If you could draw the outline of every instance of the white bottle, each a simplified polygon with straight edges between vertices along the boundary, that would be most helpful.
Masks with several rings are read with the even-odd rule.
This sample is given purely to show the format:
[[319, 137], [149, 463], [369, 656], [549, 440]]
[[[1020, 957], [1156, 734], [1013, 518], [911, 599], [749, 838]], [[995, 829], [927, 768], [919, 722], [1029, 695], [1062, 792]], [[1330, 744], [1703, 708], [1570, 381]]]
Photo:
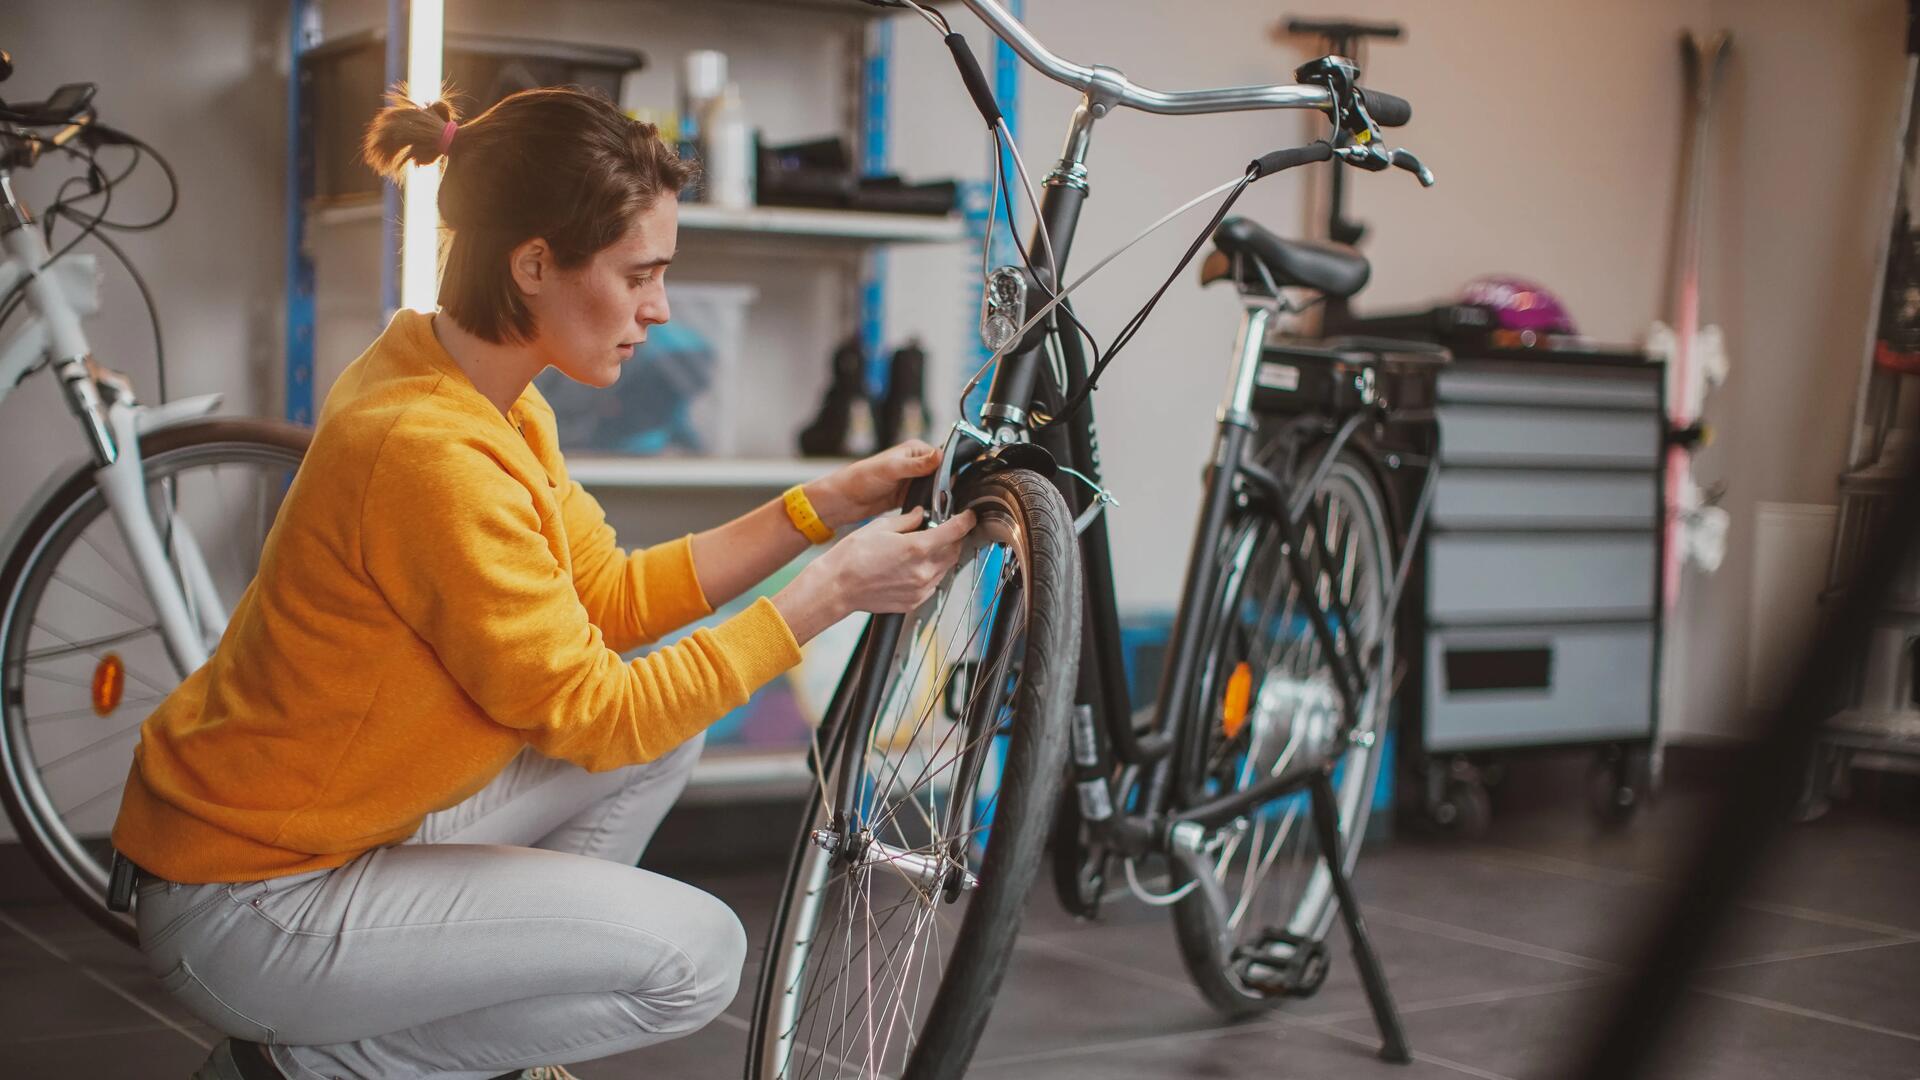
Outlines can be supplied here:
[[711, 204], [730, 209], [747, 209], [754, 203], [754, 152], [752, 128], [748, 123], [737, 83], [729, 82], [709, 110], [704, 126], [707, 157], [704, 164], [707, 173], [705, 186]]

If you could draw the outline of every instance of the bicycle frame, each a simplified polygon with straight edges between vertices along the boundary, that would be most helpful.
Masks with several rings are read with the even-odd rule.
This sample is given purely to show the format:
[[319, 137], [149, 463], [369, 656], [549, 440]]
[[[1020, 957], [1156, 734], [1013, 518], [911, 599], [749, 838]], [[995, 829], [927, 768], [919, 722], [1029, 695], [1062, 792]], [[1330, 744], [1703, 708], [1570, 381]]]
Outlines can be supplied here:
[[[1195, 686], [1212, 596], [1221, 570], [1219, 538], [1236, 508], [1252, 507], [1267, 514], [1281, 532], [1296, 577], [1313, 580], [1299, 541], [1309, 497], [1362, 426], [1385, 415], [1372, 410], [1332, 419], [1334, 429], [1315, 440], [1320, 454], [1300, 489], [1247, 458], [1256, 425], [1251, 401], [1267, 333], [1278, 301], [1248, 296], [1234, 349], [1234, 362], [1219, 412], [1204, 495], [1189, 554], [1160, 690], [1146, 730], [1136, 732], [1127, 688], [1107, 519], [1091, 501], [1105, 495], [1091, 397], [1067, 423], [1034, 429], [1032, 414], [1050, 389], [1071, 395], [1090, 375], [1079, 338], [1057, 322], [999, 361], [978, 420], [995, 450], [1032, 440], [1061, 468], [1055, 480], [1082, 526], [1079, 540], [1084, 572], [1083, 644], [1076, 701], [1093, 716], [1076, 735], [1075, 772], [1083, 808], [1105, 802], [1111, 814], [1090, 821], [1103, 844], [1126, 855], [1168, 850], [1176, 826], [1186, 821], [1211, 829], [1312, 783], [1311, 776], [1277, 776], [1173, 816], [1163, 815], [1171, 763]], [[1048, 290], [1059, 288], [1088, 189], [1086, 160], [1095, 122], [1121, 103], [1153, 112], [1190, 113], [1242, 108], [1315, 107], [1314, 87], [1276, 87], [1164, 94], [1135, 87], [1109, 68], [1081, 68], [1052, 56], [991, 0], [964, 0], [1031, 64], [1085, 91], [1071, 118], [1061, 158], [1048, 175], [1028, 252], [1053, 251], [1053, 260], [1034, 271]], [[1312, 603], [1305, 605], [1311, 627], [1332, 660], [1346, 731], [1355, 730], [1359, 705], [1380, 658], [1355, 656], [1335, 627], [1345, 625], [1345, 612]], [[1151, 768], [1142, 806], [1113, 808], [1109, 781], [1115, 762]], [[1415, 544], [1408, 542], [1394, 578], [1384, 619], [1391, 623]], [[1429, 469], [1411, 531], [1416, 537], [1432, 495], [1434, 473]], [[1064, 362], [1067, 385], [1049, 389], [1048, 348]], [[1085, 487], [1071, 482], [1069, 470], [1088, 481]]]
[[0, 351], [0, 397], [43, 365], [51, 367], [76, 418], [87, 432], [94, 462], [94, 478], [131, 553], [142, 587], [154, 605], [165, 647], [183, 676], [207, 662], [212, 642], [225, 630], [227, 608], [217, 593], [200, 548], [184, 521], [170, 521], [164, 538], [148, 498], [140, 444], [142, 434], [214, 411], [221, 399], [217, 393], [147, 408], [138, 403], [126, 379], [96, 366], [80, 320], [99, 311], [97, 264], [91, 255], [71, 254], [52, 264], [42, 235], [13, 189], [6, 169], [0, 171], [0, 297], [24, 289], [29, 316]]

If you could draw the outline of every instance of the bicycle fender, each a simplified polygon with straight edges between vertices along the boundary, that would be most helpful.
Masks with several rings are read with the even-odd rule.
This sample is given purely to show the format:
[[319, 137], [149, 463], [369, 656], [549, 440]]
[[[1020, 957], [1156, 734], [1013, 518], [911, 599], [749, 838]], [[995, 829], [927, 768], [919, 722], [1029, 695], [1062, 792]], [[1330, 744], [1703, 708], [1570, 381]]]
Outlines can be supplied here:
[[176, 400], [155, 406], [141, 406], [136, 415], [136, 432], [143, 436], [149, 433], [187, 421], [210, 415], [221, 403], [224, 395], [215, 393]]
[[1051, 480], [1058, 472], [1058, 466], [1052, 454], [1041, 446], [1025, 442], [1008, 442], [985, 449], [965, 464], [956, 478], [956, 482], [970, 475], [985, 475], [1007, 469], [1023, 467]]

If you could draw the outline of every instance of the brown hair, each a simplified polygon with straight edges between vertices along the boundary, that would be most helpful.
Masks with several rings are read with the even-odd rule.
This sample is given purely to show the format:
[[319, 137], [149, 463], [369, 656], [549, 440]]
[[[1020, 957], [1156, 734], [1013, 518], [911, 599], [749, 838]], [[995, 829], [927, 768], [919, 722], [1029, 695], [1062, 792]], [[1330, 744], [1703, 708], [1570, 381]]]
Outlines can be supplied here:
[[[451, 234], [438, 298], [441, 308], [462, 328], [489, 342], [528, 341], [534, 336], [533, 318], [510, 274], [509, 254], [528, 239], [545, 238], [562, 268], [575, 268], [625, 235], [636, 216], [650, 209], [664, 193], [678, 193], [696, 171], [659, 137], [656, 126], [630, 119], [605, 100], [574, 88], [545, 88], [512, 93], [472, 121], [460, 124], [449, 149], [438, 200], [441, 219]], [[445, 126], [459, 115], [444, 99], [422, 107], [396, 93], [370, 124], [363, 143], [363, 158], [377, 173], [398, 180], [408, 162], [425, 165], [439, 160]]]

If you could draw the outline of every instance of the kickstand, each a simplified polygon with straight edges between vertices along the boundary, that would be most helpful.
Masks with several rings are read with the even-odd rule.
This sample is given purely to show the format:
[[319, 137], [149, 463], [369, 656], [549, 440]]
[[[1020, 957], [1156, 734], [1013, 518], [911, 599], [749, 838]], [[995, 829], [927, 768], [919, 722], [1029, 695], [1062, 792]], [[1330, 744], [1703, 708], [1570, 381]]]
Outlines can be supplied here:
[[1337, 817], [1337, 803], [1328, 773], [1322, 772], [1315, 776], [1311, 788], [1312, 810], [1322, 857], [1328, 869], [1370, 1006], [1384, 1040], [1378, 1056], [1389, 1063], [1410, 1064], [1411, 1055], [1396, 1007], [1366, 928], [1341, 855], [1343, 851]]

